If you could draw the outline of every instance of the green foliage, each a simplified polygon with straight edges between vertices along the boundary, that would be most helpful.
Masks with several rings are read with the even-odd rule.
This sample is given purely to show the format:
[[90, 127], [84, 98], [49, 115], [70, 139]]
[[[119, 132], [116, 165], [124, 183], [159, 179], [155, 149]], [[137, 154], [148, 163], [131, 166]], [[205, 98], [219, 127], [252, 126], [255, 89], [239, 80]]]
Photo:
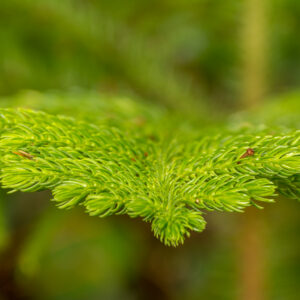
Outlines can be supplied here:
[[[148, 105], [126, 100], [111, 99], [110, 103], [88, 117], [88, 113], [80, 120], [27, 109], [1, 109], [1, 137], [0, 144], [2, 173], [1, 178], [3, 187], [15, 191], [30, 192], [47, 189], [52, 191], [53, 199], [59, 207], [68, 209], [78, 205], [82, 205], [90, 215], [103, 217], [115, 214], [127, 214], [132, 217], [140, 217], [151, 224], [154, 235], [167, 245], [175, 246], [184, 241], [185, 236], [189, 236], [191, 231], [201, 232], [205, 227], [204, 212], [213, 210], [233, 212], [240, 212], [250, 205], [260, 206], [264, 202], [272, 202], [277, 193], [293, 198], [299, 199], [300, 173], [300, 132], [286, 127], [248, 126], [236, 125], [237, 119], [228, 126], [218, 127], [218, 134], [212, 127], [204, 126], [199, 134], [199, 123], [182, 121], [182, 116]], [[250, 155], [244, 155], [249, 147], [255, 152]], [[236, 127], [234, 131], [227, 128]]]
[[[75, 86], [105, 90], [110, 90], [119, 94], [119, 91], [133, 91], [143, 97], [176, 106], [180, 100], [191, 103], [205, 95], [209, 100], [219, 104], [225, 102], [232, 107], [240, 88], [240, 63], [239, 42], [244, 6], [239, 1], [173, 0], [146, 1], [142, 0], [121, 1], [45, 0], [2, 0], [0, 7], [0, 94], [17, 92], [24, 88], [45, 90], [55, 88], [63, 89]], [[298, 0], [273, 0], [268, 9], [268, 40], [270, 60], [270, 84], [273, 91], [299, 86], [300, 59], [299, 54], [298, 31], [300, 19], [300, 5]]]

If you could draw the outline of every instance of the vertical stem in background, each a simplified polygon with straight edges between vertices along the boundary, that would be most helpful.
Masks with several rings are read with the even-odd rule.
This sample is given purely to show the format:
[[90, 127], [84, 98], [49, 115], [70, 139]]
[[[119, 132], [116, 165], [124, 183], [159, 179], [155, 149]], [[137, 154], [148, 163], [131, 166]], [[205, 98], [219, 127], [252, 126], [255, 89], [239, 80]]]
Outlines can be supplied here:
[[[257, 108], [262, 103], [266, 89], [266, 38], [265, 31], [267, 28], [266, 23], [266, 12], [265, 5], [267, 0], [245, 0], [244, 13], [243, 17], [244, 24], [242, 32], [243, 75], [242, 102], [244, 108], [250, 110]], [[240, 289], [239, 300], [260, 300], [265, 299], [265, 271], [264, 267], [265, 261], [264, 251], [265, 247], [265, 240], [264, 233], [265, 224], [261, 212], [255, 208], [252, 207], [247, 209], [245, 213], [241, 215], [240, 231], [238, 237], [238, 243], [239, 259], [238, 263], [240, 283], [239, 284]]]
[[261, 300], [265, 299], [265, 256], [264, 229], [265, 225], [263, 217], [261, 214], [262, 212], [253, 207], [250, 207], [241, 218], [240, 230], [238, 238], [239, 261], [238, 262], [240, 283], [239, 281], [240, 292], [238, 300]]
[[265, 8], [266, 0], [245, 0], [243, 20], [244, 24], [242, 32], [242, 42], [243, 76], [242, 97], [244, 108], [251, 109], [259, 106], [263, 99], [266, 88], [266, 36], [266, 15]]

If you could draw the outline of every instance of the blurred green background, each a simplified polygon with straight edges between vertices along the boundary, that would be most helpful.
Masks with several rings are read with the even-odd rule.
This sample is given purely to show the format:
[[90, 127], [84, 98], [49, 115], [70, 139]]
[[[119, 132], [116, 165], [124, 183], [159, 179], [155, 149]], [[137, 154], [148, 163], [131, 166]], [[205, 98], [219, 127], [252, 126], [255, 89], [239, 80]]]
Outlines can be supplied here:
[[[110, 99], [117, 96], [152, 102], [171, 110], [192, 109], [201, 117], [216, 115], [226, 118], [242, 109], [250, 108], [249, 102], [277, 101], [277, 115], [284, 119], [286, 111], [293, 112], [294, 123], [300, 119], [299, 105], [290, 106], [284, 103], [299, 103], [300, 73], [300, 0], [215, 0], [63, 0], [0, 0], [0, 106], [27, 106], [55, 113], [77, 116], [85, 109], [85, 103], [94, 108], [93, 114], [102, 114], [98, 99]], [[299, 299], [300, 257], [299, 228], [299, 204], [289, 199], [278, 199], [277, 204], [267, 205], [263, 211], [255, 210], [256, 218], [252, 230], [259, 235], [256, 240], [244, 239], [243, 225], [247, 214], [207, 213], [208, 227], [202, 234], [195, 234], [178, 248], [165, 247], [152, 236], [149, 224], [123, 216], [102, 219], [90, 217], [79, 208], [68, 211], [58, 211], [48, 199], [52, 196], [45, 192], [8, 195], [1, 190], [0, 201], [0, 299], [239, 299], [260, 300], [250, 293], [245, 296], [243, 277], [260, 275], [262, 299], [287, 300]], [[241, 266], [247, 265], [247, 259], [257, 259], [262, 265], [260, 274], [241, 274]], [[243, 248], [250, 248], [250, 257], [245, 256]], [[258, 95], [252, 95], [248, 90], [258, 91]], [[81, 101], [69, 100], [74, 96]]]

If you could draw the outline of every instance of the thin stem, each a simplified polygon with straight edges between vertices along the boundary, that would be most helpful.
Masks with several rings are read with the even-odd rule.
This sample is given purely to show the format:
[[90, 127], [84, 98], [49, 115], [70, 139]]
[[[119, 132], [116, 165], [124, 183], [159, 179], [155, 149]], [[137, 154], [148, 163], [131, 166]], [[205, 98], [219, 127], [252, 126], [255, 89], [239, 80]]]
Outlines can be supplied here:
[[[261, 105], [265, 94], [267, 85], [266, 80], [266, 31], [267, 27], [266, 20], [266, 0], [245, 0], [244, 7], [244, 26], [242, 32], [243, 66], [243, 78], [242, 101], [244, 108], [249, 109], [254, 109]], [[238, 236], [238, 243], [239, 259], [238, 264], [240, 279], [239, 285], [240, 289], [239, 299], [244, 300], [260, 300], [265, 299], [265, 275], [264, 264], [265, 260], [264, 253], [265, 246], [264, 231], [265, 224], [261, 214], [256, 208], [249, 208], [241, 217], [241, 223], [240, 232]]]

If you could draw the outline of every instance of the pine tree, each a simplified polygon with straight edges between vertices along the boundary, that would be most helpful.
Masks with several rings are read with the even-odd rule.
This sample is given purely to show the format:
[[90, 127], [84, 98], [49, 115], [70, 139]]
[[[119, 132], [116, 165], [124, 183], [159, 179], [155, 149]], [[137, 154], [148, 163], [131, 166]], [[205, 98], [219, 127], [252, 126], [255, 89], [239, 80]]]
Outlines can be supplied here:
[[[0, 123], [1, 129], [0, 150], [1, 176], [2, 186], [10, 191], [32, 192], [46, 189], [52, 191], [53, 199], [59, 208], [69, 209], [79, 204], [92, 216], [104, 217], [115, 214], [127, 214], [131, 217], [139, 217], [150, 223], [155, 236], [167, 245], [176, 246], [184, 242], [184, 238], [189, 236], [191, 231], [201, 232], [205, 227], [204, 211], [214, 211], [242, 212], [247, 207], [253, 205], [259, 208], [266, 202], [273, 202], [278, 194], [295, 199], [300, 199], [300, 134], [295, 107], [299, 106], [299, 94], [293, 95], [254, 114], [240, 114], [221, 122], [198, 121], [190, 112], [179, 112], [128, 99], [110, 98], [100, 98], [94, 95], [85, 96], [65, 95], [56, 96], [35, 94], [31, 92], [7, 101], [10, 106], [18, 106], [21, 100], [22, 106], [42, 109], [51, 113], [29, 109], [17, 108], [1, 108]], [[57, 115], [59, 111], [74, 117]], [[75, 111], [64, 110], [64, 104], [71, 108]], [[287, 108], [284, 115], [280, 117], [284, 107]]]

